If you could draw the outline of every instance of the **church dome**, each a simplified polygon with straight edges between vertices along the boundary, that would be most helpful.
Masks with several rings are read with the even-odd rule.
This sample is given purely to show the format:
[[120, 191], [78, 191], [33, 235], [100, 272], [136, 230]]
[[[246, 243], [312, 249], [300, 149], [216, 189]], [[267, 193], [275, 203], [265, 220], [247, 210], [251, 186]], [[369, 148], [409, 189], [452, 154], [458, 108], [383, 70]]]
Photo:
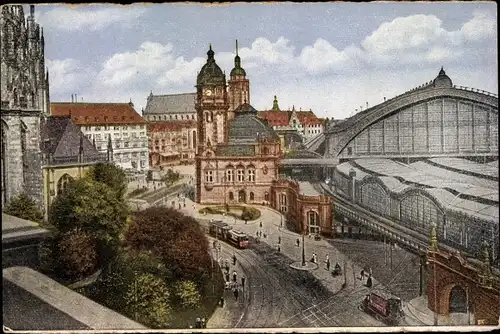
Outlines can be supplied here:
[[273, 129], [263, 120], [257, 117], [257, 112], [250, 104], [243, 104], [235, 110], [235, 118], [231, 120], [229, 127], [229, 142], [244, 143], [256, 143], [257, 141], [266, 139], [271, 140], [279, 140], [279, 137]]
[[442, 67], [438, 75], [434, 80], [433, 83], [434, 83], [434, 87], [439, 88], [449, 88], [453, 87], [452, 81], [446, 74], [443, 68], [444, 67]]
[[208, 57], [207, 62], [202, 68], [197, 77], [197, 85], [225, 85], [225, 76], [223, 72], [220, 67], [216, 63], [214, 57], [214, 52], [212, 49], [211, 44], [207, 53]]
[[236, 76], [246, 76], [246, 72], [245, 71], [241, 66], [241, 60], [239, 56], [236, 56], [235, 59], [235, 67], [231, 70], [230, 75], [231, 77]]

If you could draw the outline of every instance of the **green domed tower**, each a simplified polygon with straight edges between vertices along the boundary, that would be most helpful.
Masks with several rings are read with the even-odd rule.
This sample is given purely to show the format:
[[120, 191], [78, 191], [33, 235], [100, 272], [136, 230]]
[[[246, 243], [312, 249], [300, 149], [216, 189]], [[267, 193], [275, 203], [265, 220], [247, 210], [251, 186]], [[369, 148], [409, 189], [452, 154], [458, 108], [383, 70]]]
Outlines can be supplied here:
[[236, 55], [234, 61], [234, 67], [230, 73], [230, 79], [228, 83], [229, 87], [229, 116], [231, 120], [234, 116], [234, 111], [241, 105], [246, 103], [250, 104], [249, 81], [246, 77], [246, 72], [241, 66], [241, 60], [238, 54], [238, 42], [236, 39]]

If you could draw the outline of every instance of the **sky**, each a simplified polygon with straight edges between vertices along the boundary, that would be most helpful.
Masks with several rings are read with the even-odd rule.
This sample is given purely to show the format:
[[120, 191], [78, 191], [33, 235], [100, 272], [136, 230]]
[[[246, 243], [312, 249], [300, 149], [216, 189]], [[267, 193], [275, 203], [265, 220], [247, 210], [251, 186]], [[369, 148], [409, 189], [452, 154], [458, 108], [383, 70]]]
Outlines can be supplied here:
[[147, 96], [152, 92], [157, 95], [195, 92], [196, 75], [206, 61], [209, 42], [214, 50], [217, 63], [228, 75], [234, 66], [235, 40], [238, 40], [241, 63], [250, 81], [250, 103], [258, 110], [271, 110], [274, 94], [278, 98], [280, 109], [311, 110], [320, 117], [343, 119], [366, 107], [370, 107], [434, 79], [442, 66], [455, 84], [498, 93], [497, 12], [496, 2], [437, 2], [405, 3], [383, 2], [351, 3], [332, 2], [328, 3], [239, 3], [212, 5], [184, 3], [114, 5], [36, 5], [35, 19], [44, 29], [46, 62], [50, 75], [50, 96], [52, 102], [71, 101], [71, 94], [77, 94], [79, 102], [133, 102], [138, 113], [146, 106]]

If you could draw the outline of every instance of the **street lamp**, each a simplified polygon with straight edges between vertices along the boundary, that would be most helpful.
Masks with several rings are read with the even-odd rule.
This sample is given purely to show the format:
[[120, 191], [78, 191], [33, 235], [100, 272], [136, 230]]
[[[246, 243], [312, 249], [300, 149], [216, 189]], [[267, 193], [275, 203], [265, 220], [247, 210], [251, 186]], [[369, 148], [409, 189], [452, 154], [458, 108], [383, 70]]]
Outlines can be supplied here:
[[437, 241], [436, 224], [434, 223], [432, 224], [431, 237], [430, 235], [431, 243], [431, 248], [433, 256], [433, 274], [434, 306], [434, 326], [438, 326], [438, 316], [437, 293], [436, 278], [437, 280], [436, 273], [436, 259], [437, 245]]
[[304, 233], [302, 233], [302, 266], [306, 266], [305, 255], [305, 246]]

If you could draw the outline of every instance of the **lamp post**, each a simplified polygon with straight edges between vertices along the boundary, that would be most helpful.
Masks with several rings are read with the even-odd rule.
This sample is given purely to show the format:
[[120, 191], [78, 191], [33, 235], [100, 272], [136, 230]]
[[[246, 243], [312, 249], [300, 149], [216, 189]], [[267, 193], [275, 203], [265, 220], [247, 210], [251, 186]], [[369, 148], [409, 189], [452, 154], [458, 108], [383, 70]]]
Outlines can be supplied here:
[[304, 234], [302, 234], [302, 266], [305, 266], [306, 265], [305, 256], [305, 249]]
[[434, 223], [433, 222], [432, 227], [430, 239], [430, 244], [433, 256], [433, 281], [434, 313], [434, 326], [438, 326], [438, 310], [437, 299], [436, 272], [436, 259], [437, 245], [437, 241], [436, 224]]

